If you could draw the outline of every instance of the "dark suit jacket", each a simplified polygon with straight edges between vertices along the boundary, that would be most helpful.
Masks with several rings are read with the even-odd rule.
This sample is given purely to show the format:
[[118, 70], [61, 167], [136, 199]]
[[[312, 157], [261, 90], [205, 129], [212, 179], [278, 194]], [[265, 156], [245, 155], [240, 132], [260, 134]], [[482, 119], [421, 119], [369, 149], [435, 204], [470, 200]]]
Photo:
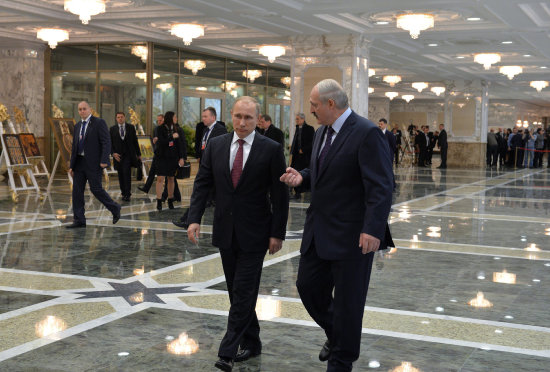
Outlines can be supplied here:
[[310, 164], [311, 168], [300, 171], [304, 179], [302, 185], [311, 189], [311, 202], [306, 214], [306, 219], [302, 241], [301, 251], [302, 255], [309, 249], [313, 242], [320, 258], [327, 260], [353, 259], [362, 254], [358, 244], [361, 233], [367, 233], [381, 240], [380, 250], [393, 245], [387, 222], [392, 200], [393, 178], [392, 164], [387, 141], [378, 127], [372, 122], [352, 112], [342, 127], [325, 158], [321, 168], [317, 170], [317, 159], [327, 127], [321, 127], [316, 132]]
[[445, 129], [442, 129], [440, 133], [438, 139], [438, 145], [440, 148], [447, 147], [448, 143], [447, 142], [447, 134]]
[[415, 146], [418, 145], [419, 150], [421, 153], [426, 151], [428, 144], [425, 133], [421, 131], [418, 131], [415, 137]]
[[[202, 139], [204, 135], [204, 131], [205, 127], [206, 127], [202, 121], [198, 123], [197, 122], [195, 133], [195, 142], [194, 147], [195, 151], [195, 155], [198, 159], [200, 157], [202, 144]], [[224, 134], [228, 132], [227, 131], [225, 123], [221, 121], [216, 121], [216, 126], [220, 126], [224, 128], [225, 130]], [[211, 134], [209, 138], [212, 136]]]
[[[301, 144], [300, 148], [297, 144], [298, 126], [296, 126], [296, 129], [292, 143], [291, 152], [293, 156], [293, 163], [298, 159], [295, 158], [301, 158], [306, 159], [306, 168], [309, 164], [309, 161], [311, 157], [313, 142], [315, 131], [313, 127], [304, 122], [302, 127], [301, 140]], [[298, 153], [302, 149], [302, 154]]]
[[[226, 127], [218, 122], [216, 122], [213, 126], [211, 130], [211, 132], [208, 137], [207, 144], [208, 145], [212, 139], [216, 137], [227, 133], [227, 131]], [[202, 158], [203, 150], [201, 150], [202, 144], [202, 136], [201, 139], [201, 147], [199, 147], [199, 151], [200, 152], [196, 153], [196, 157], [201, 158]], [[204, 129], [206, 130], [206, 126]]]
[[[111, 146], [111, 154], [116, 153], [120, 154], [122, 158], [129, 157], [132, 166], [137, 167], [138, 165], [138, 158], [141, 154], [137, 138], [135, 127], [131, 124], [125, 123], [125, 136], [124, 140], [121, 139], [118, 122], [110, 128]], [[114, 159], [114, 166], [117, 170], [121, 163]]]
[[216, 190], [215, 201], [216, 199], [213, 226], [212, 244], [222, 249], [230, 249], [234, 232], [241, 249], [246, 252], [261, 252], [268, 248], [270, 237], [285, 239], [289, 201], [288, 188], [279, 179], [286, 169], [284, 154], [281, 146], [275, 142], [256, 133], [252, 146], [237, 187], [233, 187], [229, 165], [230, 147], [233, 136], [233, 132], [212, 139], [206, 148], [194, 185], [190, 203], [188, 223], [200, 223], [211, 188], [214, 186]]
[[271, 124], [263, 134], [267, 137], [279, 143], [284, 149], [284, 133], [278, 128]]
[[[111, 144], [110, 137], [106, 122], [103, 119], [91, 116], [85, 135], [84, 144], [84, 157], [86, 168], [90, 171], [100, 171], [101, 167], [100, 164], [110, 164], [109, 156], [111, 152]], [[75, 126], [70, 164], [70, 168], [73, 169], [75, 165], [77, 156], [77, 149], [82, 121], [79, 121]]]
[[396, 148], [397, 146], [396, 141], [396, 137], [391, 131], [387, 130], [385, 132], [385, 136], [387, 140], [391, 154], [395, 153]]

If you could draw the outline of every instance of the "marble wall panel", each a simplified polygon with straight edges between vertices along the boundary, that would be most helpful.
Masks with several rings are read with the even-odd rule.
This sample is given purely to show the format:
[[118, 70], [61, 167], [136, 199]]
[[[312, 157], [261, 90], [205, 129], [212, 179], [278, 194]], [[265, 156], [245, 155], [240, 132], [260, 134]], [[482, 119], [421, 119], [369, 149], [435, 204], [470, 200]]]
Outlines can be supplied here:
[[449, 142], [447, 164], [449, 167], [470, 168], [477, 168], [485, 166], [486, 143], [475, 143], [453, 142]]

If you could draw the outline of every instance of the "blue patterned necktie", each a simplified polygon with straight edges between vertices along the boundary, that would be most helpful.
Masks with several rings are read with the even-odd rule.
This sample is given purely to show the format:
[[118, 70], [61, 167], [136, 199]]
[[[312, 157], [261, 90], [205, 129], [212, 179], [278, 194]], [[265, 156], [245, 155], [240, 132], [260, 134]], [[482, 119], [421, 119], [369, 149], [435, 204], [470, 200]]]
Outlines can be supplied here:
[[87, 121], [83, 121], [82, 123], [79, 140], [78, 145], [78, 154], [79, 154], [83, 153], [84, 149], [84, 143]]
[[125, 130], [124, 125], [122, 126], [120, 126], [120, 135], [123, 140], [125, 136]]
[[335, 131], [334, 130], [331, 126], [328, 126], [326, 134], [326, 138], [324, 146], [318, 158], [318, 167], [316, 168], [320, 169], [326, 156], [330, 149], [332, 142], [332, 138]]

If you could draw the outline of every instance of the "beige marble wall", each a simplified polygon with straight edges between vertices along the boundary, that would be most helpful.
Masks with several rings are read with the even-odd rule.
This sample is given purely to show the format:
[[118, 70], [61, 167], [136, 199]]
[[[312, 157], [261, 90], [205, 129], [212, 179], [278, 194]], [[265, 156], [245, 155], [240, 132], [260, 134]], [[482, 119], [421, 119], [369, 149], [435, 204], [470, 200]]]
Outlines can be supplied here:
[[388, 98], [371, 97], [369, 100], [368, 115], [368, 119], [376, 123], [380, 118], [386, 118], [388, 121], [390, 117], [390, 102]]
[[486, 143], [479, 143], [449, 142], [447, 161], [447, 165], [450, 167], [469, 168], [477, 168], [485, 166], [486, 147]]
[[13, 121], [13, 106], [16, 106], [24, 112], [31, 131], [38, 137], [44, 137], [44, 127], [43, 123], [44, 113], [44, 49], [44, 45], [38, 44], [35, 46], [11, 46], [0, 45], [0, 80], [2, 83], [0, 90], [0, 103], [4, 104], [8, 109]]

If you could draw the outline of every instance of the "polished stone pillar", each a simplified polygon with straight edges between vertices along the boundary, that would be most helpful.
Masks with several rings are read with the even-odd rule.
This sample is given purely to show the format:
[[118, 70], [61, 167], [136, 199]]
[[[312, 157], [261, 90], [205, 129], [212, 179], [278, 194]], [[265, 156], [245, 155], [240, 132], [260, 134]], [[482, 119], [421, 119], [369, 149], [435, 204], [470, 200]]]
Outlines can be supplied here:
[[309, 95], [314, 85], [323, 79], [330, 78], [334, 79], [340, 83], [348, 94], [351, 108], [360, 115], [368, 116], [368, 42], [364, 35], [319, 35], [317, 36], [298, 36], [290, 38], [291, 52], [291, 76], [292, 80], [291, 89], [292, 102], [291, 109], [291, 119], [299, 112], [304, 112], [308, 123], [317, 127], [317, 121], [309, 112]]

